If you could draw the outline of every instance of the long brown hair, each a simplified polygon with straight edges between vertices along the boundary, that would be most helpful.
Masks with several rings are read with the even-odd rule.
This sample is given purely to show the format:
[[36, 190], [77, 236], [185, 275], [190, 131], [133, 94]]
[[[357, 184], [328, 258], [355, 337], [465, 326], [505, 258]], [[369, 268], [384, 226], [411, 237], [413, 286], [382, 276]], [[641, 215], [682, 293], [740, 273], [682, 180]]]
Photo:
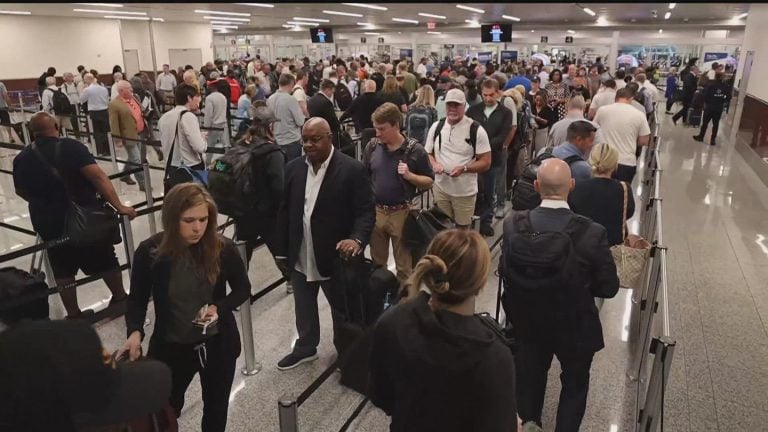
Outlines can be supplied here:
[[[217, 208], [210, 194], [200, 185], [192, 183], [183, 183], [173, 187], [163, 200], [162, 221], [164, 232], [157, 252], [159, 256], [167, 256], [173, 260], [182, 259], [192, 259], [196, 272], [210, 283], [215, 284], [220, 273], [220, 258], [223, 242], [217, 231]], [[208, 222], [205, 232], [199, 242], [193, 245], [188, 245], [182, 238], [179, 231], [182, 213], [201, 204], [206, 204], [208, 211]]]
[[405, 284], [405, 288], [408, 300], [415, 298], [423, 284], [441, 304], [456, 305], [477, 294], [486, 284], [491, 264], [490, 251], [486, 241], [477, 232], [469, 230], [451, 229], [439, 233], [430, 244], [425, 256], [420, 259], [416, 265], [412, 274]]
[[391, 75], [386, 77], [381, 92], [383, 94], [393, 94], [399, 92], [399, 85], [396, 80], [395, 76]]

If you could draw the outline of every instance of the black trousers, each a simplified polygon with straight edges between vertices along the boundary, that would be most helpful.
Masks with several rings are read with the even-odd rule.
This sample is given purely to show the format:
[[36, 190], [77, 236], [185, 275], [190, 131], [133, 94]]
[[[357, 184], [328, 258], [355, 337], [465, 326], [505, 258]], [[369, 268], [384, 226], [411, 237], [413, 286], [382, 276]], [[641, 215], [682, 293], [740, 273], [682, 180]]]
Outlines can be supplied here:
[[666, 106], [666, 111], [669, 112], [670, 112], [675, 102], [674, 95], [673, 95], [668, 98], [667, 97]]
[[690, 107], [692, 100], [683, 100], [682, 102], [682, 106], [681, 110], [676, 113], [673, 117], [673, 121], [677, 121], [681, 118], [683, 118], [684, 123], [687, 123], [687, 116], [688, 110]]
[[109, 117], [108, 110], [99, 110], [97, 111], [90, 111], [90, 116], [92, 121], [95, 144], [98, 155], [104, 156], [108, 156], [110, 153], [107, 134], [110, 132]]
[[545, 397], [545, 393], [548, 375], [553, 356], [557, 356], [562, 368], [560, 379], [562, 387], [557, 411], [555, 432], [578, 432], [581, 423], [585, 412], [589, 387], [590, 369], [594, 353], [575, 353], [568, 350], [559, 350], [549, 347], [525, 341], [519, 341], [515, 360], [516, 378], [516, 395], [518, 406], [518, 412], [523, 422], [534, 421], [540, 426]]
[[[148, 356], [163, 362], [169, 367], [172, 373], [172, 387], [170, 402], [178, 418], [184, 405], [184, 395], [195, 375], [199, 373], [202, 390], [203, 408], [203, 414], [201, 428], [202, 432], [225, 432], [227, 423], [229, 399], [235, 372], [236, 360], [240, 353], [238, 349], [234, 351], [228, 339], [220, 334], [209, 339], [205, 344], [205, 367], [201, 366], [200, 351], [196, 350], [194, 344], [180, 344], [166, 342], [153, 338], [150, 344]], [[239, 337], [234, 334], [227, 337]]]
[[637, 167], [635, 166], [630, 166], [619, 164], [616, 171], [614, 173], [613, 178], [627, 183], [629, 185], [631, 185], [633, 180], [636, 173]]
[[702, 123], [699, 134], [699, 137], [703, 139], [707, 131], [709, 122], [712, 121], [712, 127], [711, 142], [715, 142], [718, 133], [719, 127], [719, 123], [721, 119], [722, 111], [717, 112], [705, 110], [703, 113]]
[[318, 293], [322, 289], [330, 307], [333, 326], [333, 341], [338, 353], [343, 352], [343, 343], [339, 337], [340, 333], [339, 328], [346, 320], [343, 294], [337, 293], [332, 280], [307, 282], [305, 275], [295, 270], [291, 272], [291, 279], [294, 290], [295, 313], [297, 330], [299, 337], [294, 346], [293, 353], [302, 356], [309, 356], [315, 353], [320, 340], [320, 326], [318, 304]]

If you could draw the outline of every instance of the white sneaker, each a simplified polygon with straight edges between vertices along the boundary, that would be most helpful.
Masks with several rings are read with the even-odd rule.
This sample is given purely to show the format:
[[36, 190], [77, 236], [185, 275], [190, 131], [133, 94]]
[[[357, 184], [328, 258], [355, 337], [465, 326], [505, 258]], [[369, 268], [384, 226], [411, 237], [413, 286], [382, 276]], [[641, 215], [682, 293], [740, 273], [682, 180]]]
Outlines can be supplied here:
[[287, 281], [286, 284], [286, 293], [289, 294], [293, 294], [293, 291], [294, 293], [293, 287], [290, 281]]

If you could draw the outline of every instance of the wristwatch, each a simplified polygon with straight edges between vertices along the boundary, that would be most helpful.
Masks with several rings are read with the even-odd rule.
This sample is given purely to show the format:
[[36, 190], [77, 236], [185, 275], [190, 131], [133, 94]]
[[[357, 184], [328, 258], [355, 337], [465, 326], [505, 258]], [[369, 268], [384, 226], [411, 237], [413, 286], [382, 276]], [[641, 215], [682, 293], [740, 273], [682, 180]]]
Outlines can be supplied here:
[[468, 172], [468, 165], [465, 165], [463, 168], [463, 172], [466, 173]]

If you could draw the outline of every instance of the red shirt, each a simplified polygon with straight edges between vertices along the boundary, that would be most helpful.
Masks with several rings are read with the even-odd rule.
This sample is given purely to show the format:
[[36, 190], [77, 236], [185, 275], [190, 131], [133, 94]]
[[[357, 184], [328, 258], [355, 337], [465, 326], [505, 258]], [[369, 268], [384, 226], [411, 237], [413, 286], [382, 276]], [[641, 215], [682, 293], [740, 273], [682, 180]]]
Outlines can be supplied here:
[[233, 78], [227, 78], [227, 81], [230, 87], [230, 100], [232, 104], [237, 105], [241, 94], [241, 89], [239, 84], [237, 80]]

